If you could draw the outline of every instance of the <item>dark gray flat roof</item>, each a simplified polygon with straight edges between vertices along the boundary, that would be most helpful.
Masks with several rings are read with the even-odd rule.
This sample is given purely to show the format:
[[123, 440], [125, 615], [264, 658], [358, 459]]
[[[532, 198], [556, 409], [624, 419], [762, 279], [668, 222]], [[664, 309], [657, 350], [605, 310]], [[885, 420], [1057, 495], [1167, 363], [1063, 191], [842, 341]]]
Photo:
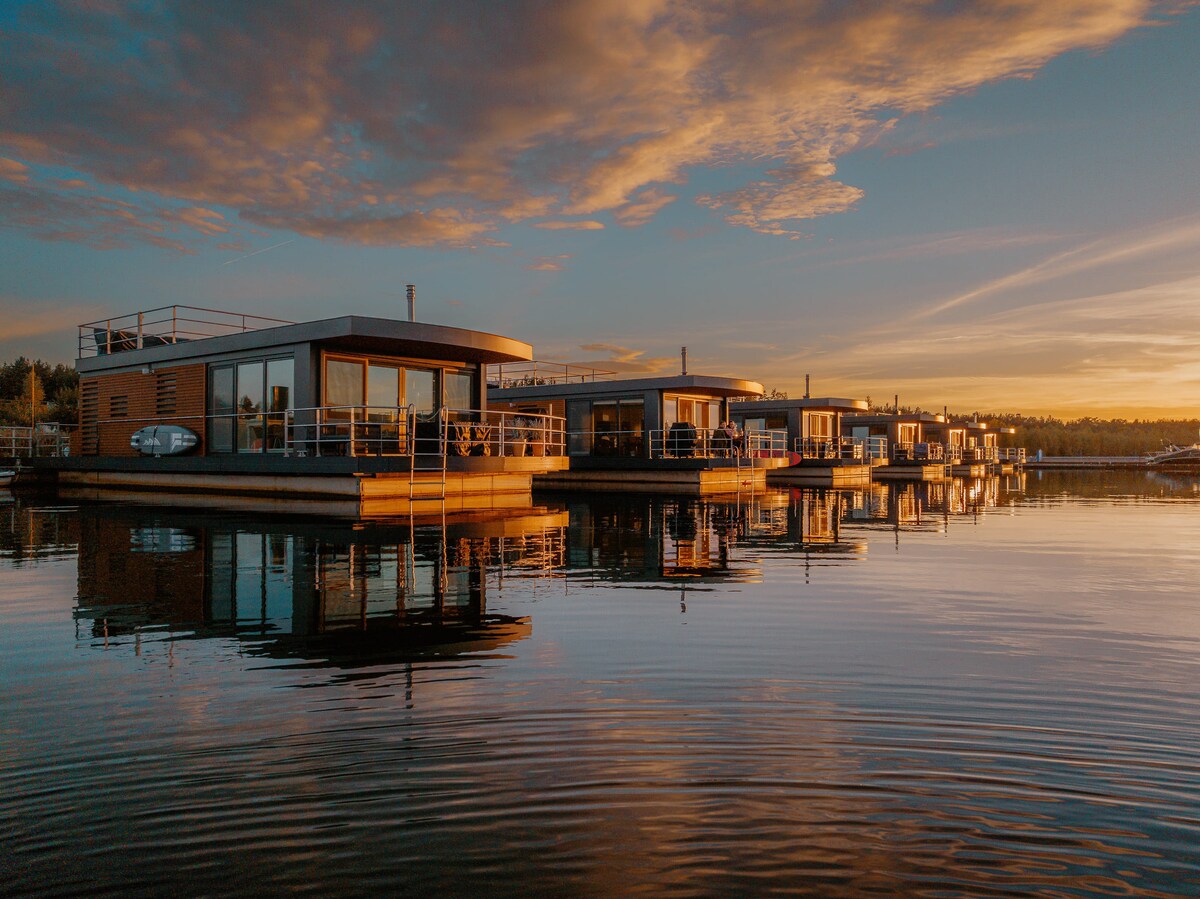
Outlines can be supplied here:
[[269, 328], [77, 359], [77, 371], [86, 373], [167, 362], [179, 362], [225, 353], [250, 351], [309, 343], [320, 343], [344, 351], [417, 358], [494, 364], [532, 360], [532, 346], [506, 337], [483, 332], [430, 324], [351, 315], [328, 319]]
[[847, 412], [865, 412], [868, 408], [868, 403], [864, 400], [829, 397], [790, 399], [763, 399], [736, 403], [731, 406], [731, 411], [742, 413], [761, 412], [786, 412], [794, 409], [815, 410], [831, 410]]
[[741, 379], [699, 375], [670, 376], [602, 381], [590, 381], [582, 383], [537, 385], [503, 388], [489, 387], [488, 398], [495, 401], [547, 400], [624, 395], [654, 390], [715, 397], [761, 395], [764, 388], [760, 383]]
[[885, 424], [894, 422], [909, 423], [944, 423], [944, 418], [940, 414], [926, 413], [902, 413], [894, 414], [858, 415], [846, 416], [845, 423], [874, 424]]

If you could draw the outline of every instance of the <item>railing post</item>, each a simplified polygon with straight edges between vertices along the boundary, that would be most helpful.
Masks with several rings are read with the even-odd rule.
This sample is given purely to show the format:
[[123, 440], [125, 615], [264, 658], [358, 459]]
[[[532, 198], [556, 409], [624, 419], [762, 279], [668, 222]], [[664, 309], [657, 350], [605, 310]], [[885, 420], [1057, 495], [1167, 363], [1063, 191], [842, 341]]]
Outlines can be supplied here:
[[136, 345], [138, 349], [144, 348], [143, 346], [144, 313], [139, 311], [137, 314], [137, 341]]

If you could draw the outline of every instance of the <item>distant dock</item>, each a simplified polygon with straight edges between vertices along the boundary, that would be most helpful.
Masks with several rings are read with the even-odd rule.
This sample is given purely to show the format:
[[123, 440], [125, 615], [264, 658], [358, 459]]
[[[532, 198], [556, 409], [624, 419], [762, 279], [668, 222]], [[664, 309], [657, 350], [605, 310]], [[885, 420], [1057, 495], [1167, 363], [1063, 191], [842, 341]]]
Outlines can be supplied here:
[[1028, 457], [1024, 466], [1026, 470], [1128, 470], [1133, 469], [1140, 470], [1149, 468], [1147, 458], [1142, 456], [1044, 456], [1040, 460], [1035, 457]]

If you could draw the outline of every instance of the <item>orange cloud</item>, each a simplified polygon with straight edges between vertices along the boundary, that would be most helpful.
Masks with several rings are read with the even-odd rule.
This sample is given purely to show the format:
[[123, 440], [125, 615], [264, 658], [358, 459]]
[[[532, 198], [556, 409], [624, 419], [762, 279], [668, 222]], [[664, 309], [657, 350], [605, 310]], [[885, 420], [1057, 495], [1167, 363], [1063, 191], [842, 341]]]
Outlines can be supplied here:
[[523, 267], [527, 270], [534, 271], [544, 271], [557, 272], [565, 270], [564, 262], [572, 257], [573, 254], [558, 254], [560, 255], [545, 257], [539, 257], [533, 262]]
[[[66, 181], [87, 180], [107, 189], [128, 189], [141, 217], [171, 205], [222, 212], [226, 219], [175, 213], [174, 224], [211, 237], [232, 220], [368, 244], [468, 246], [497, 245], [493, 234], [505, 225], [550, 217], [536, 227], [566, 229], [564, 217], [610, 213], [626, 227], [648, 222], [698, 167], [735, 169], [734, 186], [697, 199], [731, 225], [795, 239], [801, 221], [848, 210], [863, 192], [834, 178], [837, 158], [886, 134], [896, 120], [998, 79], [1027, 76], [1069, 50], [1102, 48], [1166, 8], [1146, 0], [966, 0], [960, 3], [850, 4], [829, 0], [787, 3], [645, 0], [587, 0], [466, 6], [428, 1], [401, 5], [367, 2], [348, 7], [301, 3], [245, 4], [216, 15], [204, 4], [175, 3], [113, 12], [89, 4], [45, 3], [0, 35], [0, 80], [5, 84], [1, 179], [25, 184], [28, 164], [57, 166]], [[62, 216], [31, 231], [61, 240], [78, 231], [71, 207], [45, 202], [42, 217]], [[599, 223], [590, 217], [570, 226], [594, 230]]]
[[27, 183], [29, 179], [28, 170], [28, 166], [11, 159], [0, 157], [0, 178], [9, 181], [16, 183]]
[[602, 222], [591, 220], [568, 221], [564, 220], [552, 220], [532, 224], [534, 228], [549, 230], [603, 230], [605, 226]]

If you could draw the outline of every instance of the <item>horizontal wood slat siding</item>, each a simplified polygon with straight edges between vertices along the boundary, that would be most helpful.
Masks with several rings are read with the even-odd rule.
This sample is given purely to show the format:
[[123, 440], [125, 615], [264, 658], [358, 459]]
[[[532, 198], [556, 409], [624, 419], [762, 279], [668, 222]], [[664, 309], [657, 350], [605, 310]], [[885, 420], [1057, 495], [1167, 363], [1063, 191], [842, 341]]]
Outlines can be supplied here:
[[[130, 436], [139, 429], [156, 424], [175, 424], [191, 429], [201, 438], [199, 453], [203, 454], [206, 377], [206, 365], [198, 364], [164, 369], [147, 374], [132, 372], [96, 376], [81, 379], [80, 453], [86, 455], [117, 456], [137, 456], [129, 444]], [[113, 410], [126, 414], [113, 417]], [[166, 413], [173, 405], [174, 413]]]

